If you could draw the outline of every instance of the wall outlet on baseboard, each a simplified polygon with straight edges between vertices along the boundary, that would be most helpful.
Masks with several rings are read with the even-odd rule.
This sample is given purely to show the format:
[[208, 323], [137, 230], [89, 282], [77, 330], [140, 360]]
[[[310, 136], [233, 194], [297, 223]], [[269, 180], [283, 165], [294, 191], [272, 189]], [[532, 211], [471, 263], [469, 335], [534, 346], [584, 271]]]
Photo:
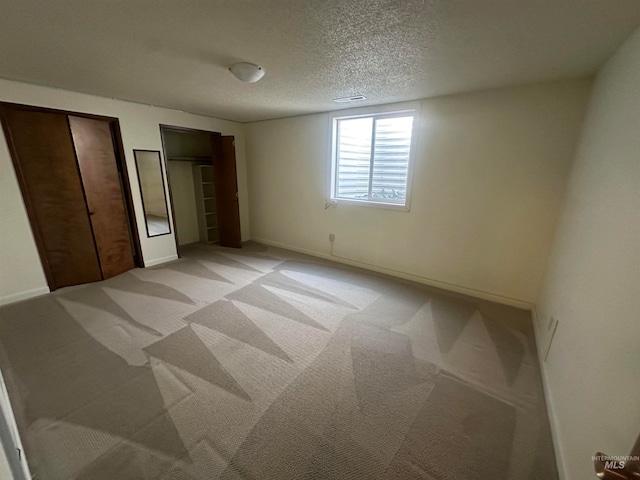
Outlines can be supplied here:
[[334, 233], [330, 233], [329, 236], [329, 240], [332, 244], [335, 240], [335, 235]]

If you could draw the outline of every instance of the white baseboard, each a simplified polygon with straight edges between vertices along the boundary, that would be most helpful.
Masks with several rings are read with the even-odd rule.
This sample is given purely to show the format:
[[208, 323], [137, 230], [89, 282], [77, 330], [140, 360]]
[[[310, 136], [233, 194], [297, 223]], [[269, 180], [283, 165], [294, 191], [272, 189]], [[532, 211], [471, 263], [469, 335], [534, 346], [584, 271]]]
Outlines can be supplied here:
[[559, 478], [561, 480], [565, 480], [568, 478], [566, 472], [563, 453], [558, 432], [558, 425], [553, 405], [552, 398], [547, 381], [545, 360], [544, 356], [545, 350], [544, 344], [541, 340], [540, 325], [540, 320], [534, 303], [532, 306], [532, 316], [534, 327], [535, 340], [538, 353], [539, 366], [549, 422]]
[[[0, 298], [0, 305], [4, 305], [17, 302], [50, 293], [49, 287], [40, 287], [33, 289], [24, 291], [1, 297]], [[156, 259], [145, 262], [145, 267], [151, 267], [179, 259], [177, 255], [172, 255], [170, 256]]]
[[40, 287], [38, 288], [29, 290], [5, 296], [0, 297], [0, 305], [4, 305], [20, 301], [50, 293], [49, 287]]
[[394, 270], [346, 258], [309, 250], [252, 236], [252, 240], [256, 242], [321, 258], [373, 271], [443, 289], [477, 298], [515, 307], [528, 310], [532, 309], [532, 303], [528, 301], [507, 297], [466, 287], [448, 283], [425, 277]]
[[2, 373], [0, 371], [0, 455], [5, 454], [10, 477], [14, 480], [26, 480], [32, 478], [28, 466], [26, 457], [13, 410], [11, 404]]
[[177, 260], [179, 258], [177, 254], [176, 254], [169, 256], [151, 260], [145, 261], [145, 267], [150, 267]]

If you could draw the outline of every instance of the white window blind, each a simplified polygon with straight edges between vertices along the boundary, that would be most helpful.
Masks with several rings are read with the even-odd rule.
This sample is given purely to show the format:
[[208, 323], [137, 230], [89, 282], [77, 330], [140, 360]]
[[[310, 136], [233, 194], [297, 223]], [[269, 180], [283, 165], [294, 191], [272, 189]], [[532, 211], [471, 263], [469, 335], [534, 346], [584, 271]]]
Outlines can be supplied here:
[[406, 205], [413, 120], [413, 112], [339, 118], [334, 121], [334, 140], [335, 150], [333, 158], [333, 168], [334, 176], [332, 198], [399, 205]]

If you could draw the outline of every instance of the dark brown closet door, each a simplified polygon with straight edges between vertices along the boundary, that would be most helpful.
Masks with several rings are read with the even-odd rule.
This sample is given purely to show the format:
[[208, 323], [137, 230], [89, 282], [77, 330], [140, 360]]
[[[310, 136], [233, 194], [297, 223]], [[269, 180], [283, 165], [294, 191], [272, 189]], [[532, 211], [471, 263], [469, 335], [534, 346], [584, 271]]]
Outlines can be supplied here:
[[106, 279], [134, 268], [133, 252], [120, 176], [115, 155], [111, 126], [109, 122], [90, 118], [69, 116], [69, 122], [81, 175], [103, 276]]
[[219, 237], [219, 245], [237, 248], [241, 248], [241, 239], [237, 182], [236, 160], [235, 153], [235, 141], [233, 136], [212, 135], [213, 149], [213, 159], [214, 181]]
[[51, 289], [101, 280], [101, 273], [96, 252], [92, 230], [86, 206], [66, 115], [26, 110], [3, 106], [1, 109], [4, 127], [21, 188], [49, 285]]

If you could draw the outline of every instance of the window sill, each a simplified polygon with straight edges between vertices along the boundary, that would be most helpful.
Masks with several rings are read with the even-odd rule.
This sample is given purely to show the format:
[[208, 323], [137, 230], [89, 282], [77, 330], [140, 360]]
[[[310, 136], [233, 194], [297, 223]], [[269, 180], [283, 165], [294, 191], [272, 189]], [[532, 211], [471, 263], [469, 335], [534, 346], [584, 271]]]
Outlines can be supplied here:
[[409, 212], [410, 210], [408, 202], [406, 205], [389, 203], [379, 202], [368, 200], [361, 200], [338, 198], [331, 198], [329, 202], [334, 207], [339, 204], [361, 206], [361, 207], [378, 208], [399, 211]]

